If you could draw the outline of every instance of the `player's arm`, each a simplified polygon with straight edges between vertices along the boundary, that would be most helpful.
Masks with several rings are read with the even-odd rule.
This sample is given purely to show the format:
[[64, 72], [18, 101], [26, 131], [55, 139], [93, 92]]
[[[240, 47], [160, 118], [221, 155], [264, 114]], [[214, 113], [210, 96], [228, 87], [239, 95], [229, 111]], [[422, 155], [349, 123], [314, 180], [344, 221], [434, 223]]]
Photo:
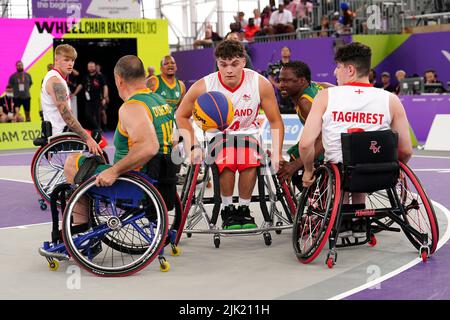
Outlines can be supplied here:
[[304, 118], [302, 119], [307, 119], [308, 116], [311, 110], [312, 104], [313, 103], [304, 97], [300, 99], [299, 104], [301, 116]]
[[148, 89], [149, 87], [151, 91], [154, 92], [157, 90], [157, 86], [158, 80], [156, 76], [151, 76], [148, 80], [147, 85]]
[[66, 124], [70, 129], [81, 137], [87, 144], [90, 152], [94, 154], [100, 154], [103, 152], [99, 146], [93, 139], [82, 127], [78, 121], [73, 115], [69, 107], [67, 94], [65, 85], [56, 77], [51, 77], [47, 83], [45, 89], [52, 98], [53, 102], [57, 108]]
[[179, 80], [178, 79], [181, 89], [182, 92], [181, 95], [180, 104], [181, 102], [181, 101], [184, 97], [186, 94], [186, 87], [183, 81]]
[[279, 109], [275, 95], [274, 90], [270, 83], [264, 78], [260, 75], [259, 80], [260, 93], [261, 101], [261, 106], [269, 122], [271, 130], [272, 140], [272, 155], [278, 157], [273, 159], [276, 171], [278, 171], [278, 163], [282, 158], [282, 150], [284, 139], [284, 125]]
[[83, 86], [82, 84], [78, 84], [78, 85], [72, 95], [73, 96], [77, 96], [80, 91], [82, 90]]
[[409, 123], [407, 118], [406, 113], [402, 104], [398, 97], [394, 94], [390, 94], [389, 103], [391, 118], [391, 129], [398, 133], [398, 157], [401, 162], [406, 163], [408, 162], [412, 155], [412, 144], [410, 135], [409, 130]]
[[101, 186], [109, 186], [113, 184], [120, 175], [145, 165], [150, 159], [156, 155], [159, 149], [159, 144], [153, 124], [149, 117], [145, 108], [138, 104], [130, 103], [122, 106], [119, 110], [119, 117], [121, 120], [120, 124], [123, 130], [125, 130], [133, 144], [126, 156], [117, 162], [111, 167], [99, 174], [96, 179], [96, 185]]
[[299, 151], [301, 155], [304, 166], [304, 174], [303, 178], [304, 186], [309, 186], [313, 182], [313, 178], [315, 149], [316, 142], [321, 133], [322, 127], [322, 117], [325, 112], [328, 101], [328, 91], [325, 89], [318, 93], [313, 101], [311, 110], [306, 121], [299, 146]]
[[191, 123], [190, 118], [191, 118], [195, 102], [198, 97], [206, 91], [206, 87], [203, 78], [193, 84], [185, 95], [176, 111], [175, 116], [180, 136], [184, 137], [183, 138], [184, 146], [187, 153], [189, 153], [193, 145], [197, 145], [198, 143], [195, 137], [194, 130]]

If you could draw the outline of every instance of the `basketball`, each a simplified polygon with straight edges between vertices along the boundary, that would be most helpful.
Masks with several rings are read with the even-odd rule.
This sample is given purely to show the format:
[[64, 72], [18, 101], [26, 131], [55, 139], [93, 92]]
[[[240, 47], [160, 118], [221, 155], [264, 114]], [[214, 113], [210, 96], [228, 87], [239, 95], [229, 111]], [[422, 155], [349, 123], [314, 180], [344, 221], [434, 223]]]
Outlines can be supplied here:
[[207, 92], [199, 96], [195, 102], [194, 106], [193, 115], [194, 120], [203, 131], [214, 129], [221, 131], [225, 130], [232, 122], [234, 114], [233, 106], [229, 98], [222, 93], [217, 91], [210, 91], [212, 92]]

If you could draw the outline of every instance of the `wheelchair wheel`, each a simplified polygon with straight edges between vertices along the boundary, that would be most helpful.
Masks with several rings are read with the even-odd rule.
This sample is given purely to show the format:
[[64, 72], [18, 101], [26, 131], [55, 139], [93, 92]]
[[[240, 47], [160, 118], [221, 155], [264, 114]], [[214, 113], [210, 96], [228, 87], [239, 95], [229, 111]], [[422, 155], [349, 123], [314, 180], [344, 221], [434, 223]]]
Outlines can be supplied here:
[[[437, 219], [434, 210], [433, 206], [421, 184], [417, 177], [408, 166], [400, 162], [400, 167], [401, 167], [399, 183], [396, 190], [401, 201], [402, 206], [404, 210], [403, 219], [408, 225], [417, 231], [422, 234], [427, 234], [428, 238], [426, 242], [429, 249], [429, 253], [432, 254], [435, 252], [439, 238], [439, 231]], [[422, 240], [418, 238], [410, 232], [403, 228], [403, 230], [409, 240], [416, 249], [420, 250], [424, 244]]]
[[314, 260], [319, 254], [326, 243], [335, 221], [339, 204], [340, 196], [340, 177], [339, 172], [336, 166], [332, 164], [331, 166], [323, 165], [317, 168], [315, 172], [316, 179], [312, 185], [308, 188], [303, 190], [297, 209], [297, 213], [294, 220], [293, 229], [293, 245], [295, 253], [299, 261], [306, 264]]
[[77, 136], [63, 136], [65, 137], [58, 138], [38, 150], [33, 160], [31, 167], [32, 179], [38, 192], [45, 201], [49, 203], [51, 193], [58, 184], [65, 183], [66, 181], [64, 174], [64, 165], [65, 161], [70, 154], [77, 153], [81, 153], [84, 155], [89, 155], [86, 143]]
[[[130, 275], [142, 269], [150, 263], [157, 257], [164, 246], [168, 230], [168, 221], [167, 210], [163, 200], [155, 187], [130, 173], [119, 178], [112, 187], [95, 187], [95, 176], [82, 184], [72, 195], [64, 212], [62, 229], [65, 246], [71, 257], [85, 269], [94, 274], [105, 277]], [[80, 223], [80, 217], [84, 217], [82, 222], [85, 227], [84, 231], [76, 233], [72, 225], [72, 221]]]

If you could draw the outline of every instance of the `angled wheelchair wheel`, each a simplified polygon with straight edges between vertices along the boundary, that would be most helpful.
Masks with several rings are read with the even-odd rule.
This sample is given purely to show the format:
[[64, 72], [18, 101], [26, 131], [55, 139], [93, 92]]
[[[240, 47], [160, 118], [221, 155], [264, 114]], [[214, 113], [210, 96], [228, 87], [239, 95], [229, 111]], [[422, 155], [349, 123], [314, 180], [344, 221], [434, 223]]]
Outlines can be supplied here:
[[422, 235], [427, 236], [424, 238], [416, 235], [404, 228], [402, 228], [410, 242], [411, 242], [416, 249], [420, 250], [427, 246], [430, 254], [435, 252], [439, 238], [439, 231], [437, 219], [434, 210], [433, 206], [421, 184], [417, 177], [408, 166], [400, 162], [401, 169], [399, 182], [396, 188], [399, 197], [404, 211], [402, 217], [402, 218], [407, 225]]
[[339, 204], [340, 196], [340, 178], [337, 166], [333, 165], [322, 165], [315, 170], [316, 181], [308, 188], [303, 190], [297, 209], [297, 213], [294, 220], [293, 229], [293, 245], [295, 253], [299, 261], [306, 264], [313, 261], [319, 254], [327, 241], [335, 221]]
[[58, 184], [65, 183], [66, 181], [64, 174], [64, 163], [68, 156], [75, 153], [79, 153], [84, 155], [88, 155], [88, 148], [85, 142], [77, 136], [64, 136], [60, 138], [57, 138], [38, 150], [32, 162], [31, 169], [32, 178], [37, 191], [44, 200], [49, 203], [51, 193]]
[[95, 176], [79, 186], [69, 200], [64, 213], [62, 229], [65, 246], [71, 257], [86, 270], [94, 274], [105, 277], [130, 275], [142, 269], [154, 260], [160, 253], [165, 244], [168, 230], [168, 217], [164, 201], [154, 186], [130, 173], [119, 178], [113, 186], [100, 188], [95, 186]]

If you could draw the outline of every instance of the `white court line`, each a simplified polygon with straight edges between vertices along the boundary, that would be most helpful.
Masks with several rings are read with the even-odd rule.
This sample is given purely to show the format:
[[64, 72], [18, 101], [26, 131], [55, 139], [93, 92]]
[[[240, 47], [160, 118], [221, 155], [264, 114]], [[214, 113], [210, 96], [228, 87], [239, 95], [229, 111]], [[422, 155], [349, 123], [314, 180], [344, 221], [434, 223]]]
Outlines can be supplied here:
[[42, 223], [33, 224], [25, 225], [16, 226], [4, 227], [0, 227], [0, 230], [19, 229], [26, 229], [30, 227], [38, 226], [47, 225], [51, 224], [53, 222], [46, 222]]
[[413, 158], [429, 158], [444, 159], [450, 159], [450, 157], [442, 156], [434, 156], [418, 155], [413, 155]]
[[[327, 300], [340, 300], [356, 293], [374, 286], [403, 272], [423, 261], [419, 256], [407, 264], [379, 278], [358, 287], [340, 294], [332, 297]], [[438, 243], [435, 253], [450, 239], [450, 211], [440, 203], [431, 200], [432, 204], [443, 212], [446, 217], [448, 222], [446, 231], [444, 235]]]
[[1, 180], [16, 182], [25, 183], [33, 184], [33, 181], [21, 180], [17, 179], [1, 178], [0, 179]]

